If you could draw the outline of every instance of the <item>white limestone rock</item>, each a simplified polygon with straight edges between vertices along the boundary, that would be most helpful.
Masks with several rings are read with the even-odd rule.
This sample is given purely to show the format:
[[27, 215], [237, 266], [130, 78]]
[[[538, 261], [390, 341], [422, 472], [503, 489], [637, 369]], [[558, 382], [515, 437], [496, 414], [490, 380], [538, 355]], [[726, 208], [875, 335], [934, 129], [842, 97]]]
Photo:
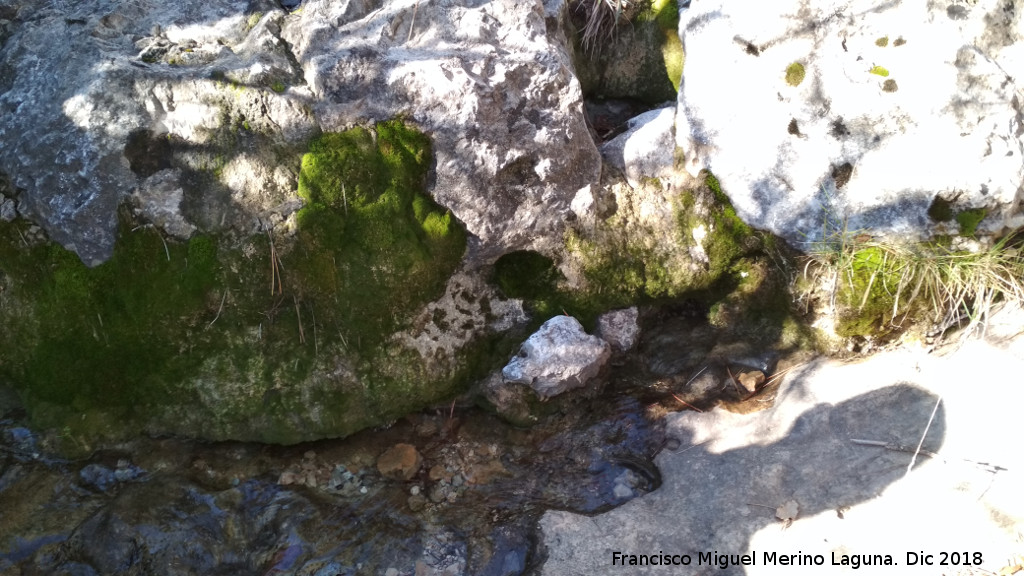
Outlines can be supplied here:
[[515, 382], [531, 386], [541, 398], [545, 399], [575, 388], [581, 387], [598, 374], [611, 355], [610, 345], [600, 338], [586, 334], [581, 324], [573, 317], [562, 315], [549, 320], [524, 342], [518, 355], [505, 366], [502, 372], [505, 382]]
[[674, 106], [649, 111], [630, 119], [627, 124], [628, 130], [601, 146], [601, 153], [607, 162], [622, 172], [631, 186], [637, 189], [644, 178], [669, 178], [673, 174], [675, 142], [674, 129], [676, 110]]
[[[957, 233], [957, 222], [938, 223], [928, 218], [928, 208], [936, 197], [951, 201], [953, 212], [974, 208], [989, 210], [980, 228], [994, 233], [1024, 224], [1021, 208], [1024, 197], [1024, 100], [1019, 96], [1024, 85], [1024, 12], [1018, 3], [1000, 0], [942, 3], [905, 2], [882, 6], [867, 0], [749, 3], [695, 1], [681, 16], [680, 33], [688, 55], [678, 102], [677, 137], [691, 174], [707, 167], [717, 176], [740, 216], [752, 225], [770, 230], [801, 246], [823, 236], [823, 219], [851, 230], [866, 229], [875, 234], [913, 238], [935, 233]], [[806, 77], [796, 87], [787, 83], [786, 70], [792, 63], [802, 63]]]

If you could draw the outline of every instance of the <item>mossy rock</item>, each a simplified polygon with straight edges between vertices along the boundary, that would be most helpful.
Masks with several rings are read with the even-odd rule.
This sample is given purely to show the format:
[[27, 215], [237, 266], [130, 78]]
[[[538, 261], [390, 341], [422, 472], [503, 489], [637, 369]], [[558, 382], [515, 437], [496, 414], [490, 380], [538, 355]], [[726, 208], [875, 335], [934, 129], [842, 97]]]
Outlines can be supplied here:
[[386, 340], [426, 303], [439, 297], [463, 255], [466, 238], [462, 226], [423, 192], [431, 157], [428, 137], [395, 120], [338, 134], [324, 134], [312, 141], [301, 165], [299, 193], [308, 203], [298, 214], [294, 238], [268, 234], [239, 239], [198, 234], [186, 242], [173, 241], [122, 208], [119, 238], [111, 260], [87, 269], [73, 253], [51, 243], [27, 243], [28, 222], [0, 223], [0, 349], [0, 378], [14, 385], [36, 425], [61, 429], [80, 446], [144, 431], [219, 440], [232, 439], [287, 443], [344, 435], [388, 421], [455, 392], [463, 383], [452, 378], [476, 360], [470, 359], [441, 375], [427, 372], [419, 355], [393, 349]]
[[956, 220], [959, 226], [959, 231], [962, 236], [973, 237], [978, 227], [987, 215], [987, 210], [984, 208], [975, 208], [962, 211], [956, 214]]
[[614, 216], [601, 222], [594, 231], [570, 231], [566, 239], [568, 252], [577, 263], [586, 282], [586, 289], [576, 294], [562, 294], [560, 302], [566, 312], [587, 320], [606, 310], [639, 304], [686, 299], [698, 299], [710, 305], [734, 290], [739, 282], [733, 270], [737, 260], [765, 250], [764, 234], [753, 229], [739, 218], [713, 175], [706, 174], [703, 185], [696, 189], [680, 191], [674, 198], [673, 207], [675, 215], [671, 244], [667, 244], [656, 233]]

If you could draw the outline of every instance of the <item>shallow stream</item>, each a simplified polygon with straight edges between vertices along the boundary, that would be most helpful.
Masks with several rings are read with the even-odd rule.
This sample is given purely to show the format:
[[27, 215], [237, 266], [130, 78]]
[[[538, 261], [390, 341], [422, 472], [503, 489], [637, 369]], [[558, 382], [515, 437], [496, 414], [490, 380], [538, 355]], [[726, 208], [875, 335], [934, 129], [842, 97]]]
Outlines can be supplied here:
[[[544, 548], [537, 543], [537, 520], [546, 509], [560, 509], [589, 514], [607, 510], [658, 488], [662, 479], [652, 460], [665, 443], [660, 416], [671, 410], [717, 402], [709, 393], [728, 395], [737, 385], [720, 377], [730, 366], [710, 367], [720, 335], [696, 316], [675, 309], [646, 315], [649, 326], [636, 352], [615, 362], [601, 387], [557, 402], [554, 412], [529, 429], [516, 428], [477, 408], [455, 404], [408, 416], [386, 429], [366, 431], [348, 438], [286, 447], [237, 443], [206, 444], [178, 439], [140, 439], [95, 454], [83, 461], [67, 461], [40, 453], [38, 438], [21, 424], [18, 412], [5, 414], [0, 427], [0, 574], [165, 574], [440, 575], [509, 576], [530, 573], [544, 561]], [[399, 443], [414, 444], [424, 463], [409, 481], [383, 477], [375, 465], [382, 452]], [[764, 402], [761, 393], [744, 399], [751, 403]]]

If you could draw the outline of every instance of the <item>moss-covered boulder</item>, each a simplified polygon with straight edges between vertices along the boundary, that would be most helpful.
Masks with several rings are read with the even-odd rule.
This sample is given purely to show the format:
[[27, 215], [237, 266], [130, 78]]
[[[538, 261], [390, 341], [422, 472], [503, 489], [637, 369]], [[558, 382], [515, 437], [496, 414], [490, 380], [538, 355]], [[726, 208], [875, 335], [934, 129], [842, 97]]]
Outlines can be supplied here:
[[427, 137], [397, 120], [314, 138], [302, 160], [298, 189], [306, 204], [288, 228], [240, 238], [199, 234], [179, 242], [146, 223], [127, 205], [121, 209], [119, 238], [111, 260], [93, 268], [85, 267], [75, 254], [44, 239], [40, 230], [22, 219], [0, 225], [0, 383], [14, 385], [36, 425], [59, 429], [78, 447], [139, 432], [287, 443], [346, 434], [392, 419], [458, 391], [463, 363], [454, 359], [443, 374], [429, 369], [422, 355], [395, 342], [392, 335], [410, 328], [414, 316], [428, 303], [443, 295], [463, 256], [466, 240], [462, 226], [423, 192], [432, 151]]

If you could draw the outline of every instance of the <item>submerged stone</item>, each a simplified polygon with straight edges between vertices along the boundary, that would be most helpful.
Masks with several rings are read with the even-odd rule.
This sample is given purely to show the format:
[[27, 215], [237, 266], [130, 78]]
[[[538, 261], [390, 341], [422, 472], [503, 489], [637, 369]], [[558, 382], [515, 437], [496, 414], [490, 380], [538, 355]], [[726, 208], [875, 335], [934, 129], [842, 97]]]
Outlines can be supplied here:
[[639, 337], [640, 327], [638, 323], [639, 310], [635, 307], [610, 311], [598, 317], [597, 322], [597, 335], [609, 343], [614, 352], [626, 352], [635, 346]]

